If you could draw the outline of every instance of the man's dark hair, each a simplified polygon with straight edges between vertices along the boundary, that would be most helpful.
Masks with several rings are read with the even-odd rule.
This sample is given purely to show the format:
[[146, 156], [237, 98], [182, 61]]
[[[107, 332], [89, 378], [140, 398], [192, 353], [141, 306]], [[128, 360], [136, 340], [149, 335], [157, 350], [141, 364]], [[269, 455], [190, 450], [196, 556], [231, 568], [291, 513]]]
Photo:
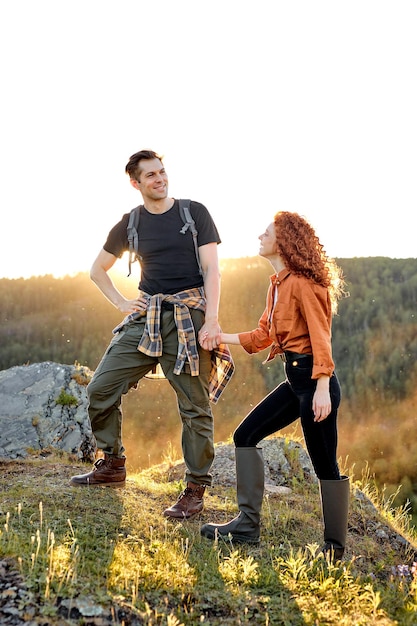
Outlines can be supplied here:
[[128, 162], [125, 168], [125, 172], [133, 179], [139, 180], [140, 172], [140, 161], [143, 160], [159, 159], [162, 163], [162, 157], [153, 151], [149, 150], [141, 150], [130, 157]]

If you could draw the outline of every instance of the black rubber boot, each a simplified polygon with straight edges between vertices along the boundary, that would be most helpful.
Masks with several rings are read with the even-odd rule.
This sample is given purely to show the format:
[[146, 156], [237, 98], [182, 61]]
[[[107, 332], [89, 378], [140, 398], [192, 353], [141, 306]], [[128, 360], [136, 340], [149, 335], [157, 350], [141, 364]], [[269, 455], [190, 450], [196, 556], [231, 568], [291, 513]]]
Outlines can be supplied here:
[[262, 504], [264, 488], [264, 462], [261, 448], [253, 447], [248, 448], [235, 448], [236, 464], [237, 492], [237, 499], [239, 510], [239, 515], [226, 524], [204, 524], [201, 529], [201, 535], [212, 540], [219, 536], [237, 543], [260, 543], [260, 515]]
[[343, 557], [346, 542], [347, 532], [350, 491], [349, 477], [345, 476], [341, 476], [340, 480], [319, 480], [322, 505], [322, 509], [324, 526], [324, 545], [321, 551], [331, 562], [335, 562]]

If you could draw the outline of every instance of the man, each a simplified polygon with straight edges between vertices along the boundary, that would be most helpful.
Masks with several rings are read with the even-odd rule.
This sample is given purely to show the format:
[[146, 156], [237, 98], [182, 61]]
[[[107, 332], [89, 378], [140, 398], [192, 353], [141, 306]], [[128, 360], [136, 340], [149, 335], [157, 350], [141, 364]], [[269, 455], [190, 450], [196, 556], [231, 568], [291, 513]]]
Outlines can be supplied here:
[[[160, 156], [152, 151], [143, 150], [131, 156], [126, 168], [132, 186], [142, 194], [143, 202], [140, 211], [138, 246], [141, 270], [138, 296], [132, 300], [125, 298], [115, 287], [107, 272], [129, 247], [127, 233], [129, 212], [114, 226], [91, 268], [90, 276], [107, 299], [127, 317], [115, 331], [115, 335], [97, 368], [88, 388], [90, 420], [98, 448], [104, 451], [104, 458], [97, 460], [91, 472], [71, 478], [71, 485], [100, 485], [123, 486], [126, 476], [124, 450], [122, 439], [121, 397], [159, 363], [168, 381], [176, 392], [182, 424], [182, 446], [186, 469], [185, 478], [187, 485], [176, 503], [164, 512], [164, 516], [181, 519], [191, 517], [202, 510], [205, 487], [211, 484], [210, 470], [214, 457], [213, 418], [210, 406], [210, 377], [213, 373], [213, 355], [220, 343], [220, 329], [218, 321], [220, 286], [217, 246], [220, 240], [216, 227], [206, 208], [198, 202], [191, 202], [190, 210], [198, 232], [198, 250], [201, 273], [191, 232], [183, 233], [184, 222], [181, 218], [178, 200], [168, 197], [168, 178]], [[205, 351], [198, 344], [204, 341]]]

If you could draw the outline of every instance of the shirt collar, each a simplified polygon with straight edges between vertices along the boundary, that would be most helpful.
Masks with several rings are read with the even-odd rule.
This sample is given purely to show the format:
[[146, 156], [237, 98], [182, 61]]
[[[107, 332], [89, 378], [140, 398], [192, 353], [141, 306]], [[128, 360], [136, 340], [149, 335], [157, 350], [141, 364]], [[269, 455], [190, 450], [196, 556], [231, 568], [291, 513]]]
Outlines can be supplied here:
[[274, 274], [270, 276], [270, 280], [273, 285], [279, 285], [291, 272], [287, 268], [283, 268], [278, 274]]

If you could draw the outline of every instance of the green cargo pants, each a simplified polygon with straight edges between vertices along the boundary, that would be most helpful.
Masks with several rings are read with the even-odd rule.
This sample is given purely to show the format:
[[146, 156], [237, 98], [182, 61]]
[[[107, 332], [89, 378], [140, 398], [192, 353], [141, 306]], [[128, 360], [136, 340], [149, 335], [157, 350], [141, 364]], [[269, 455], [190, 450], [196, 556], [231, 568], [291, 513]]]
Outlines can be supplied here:
[[[136, 348], [143, 334], [146, 317], [128, 324], [112, 339], [87, 388], [89, 400], [89, 417], [98, 448], [109, 454], [123, 456], [124, 450], [122, 439], [122, 414], [120, 408], [122, 396], [143, 377], [159, 362], [167, 379], [176, 393], [179, 413], [182, 420], [182, 450], [186, 467], [185, 480], [196, 484], [211, 485], [212, 477], [209, 472], [214, 458], [213, 427], [213, 419], [209, 399], [209, 378], [211, 367], [211, 356], [209, 352], [199, 348], [199, 376], [191, 376], [188, 372], [177, 375], [173, 373], [178, 347], [178, 339], [173, 310], [161, 309], [161, 333], [163, 345], [163, 355], [156, 359], [145, 355]], [[190, 309], [196, 334], [204, 322], [204, 316], [202, 312]]]

